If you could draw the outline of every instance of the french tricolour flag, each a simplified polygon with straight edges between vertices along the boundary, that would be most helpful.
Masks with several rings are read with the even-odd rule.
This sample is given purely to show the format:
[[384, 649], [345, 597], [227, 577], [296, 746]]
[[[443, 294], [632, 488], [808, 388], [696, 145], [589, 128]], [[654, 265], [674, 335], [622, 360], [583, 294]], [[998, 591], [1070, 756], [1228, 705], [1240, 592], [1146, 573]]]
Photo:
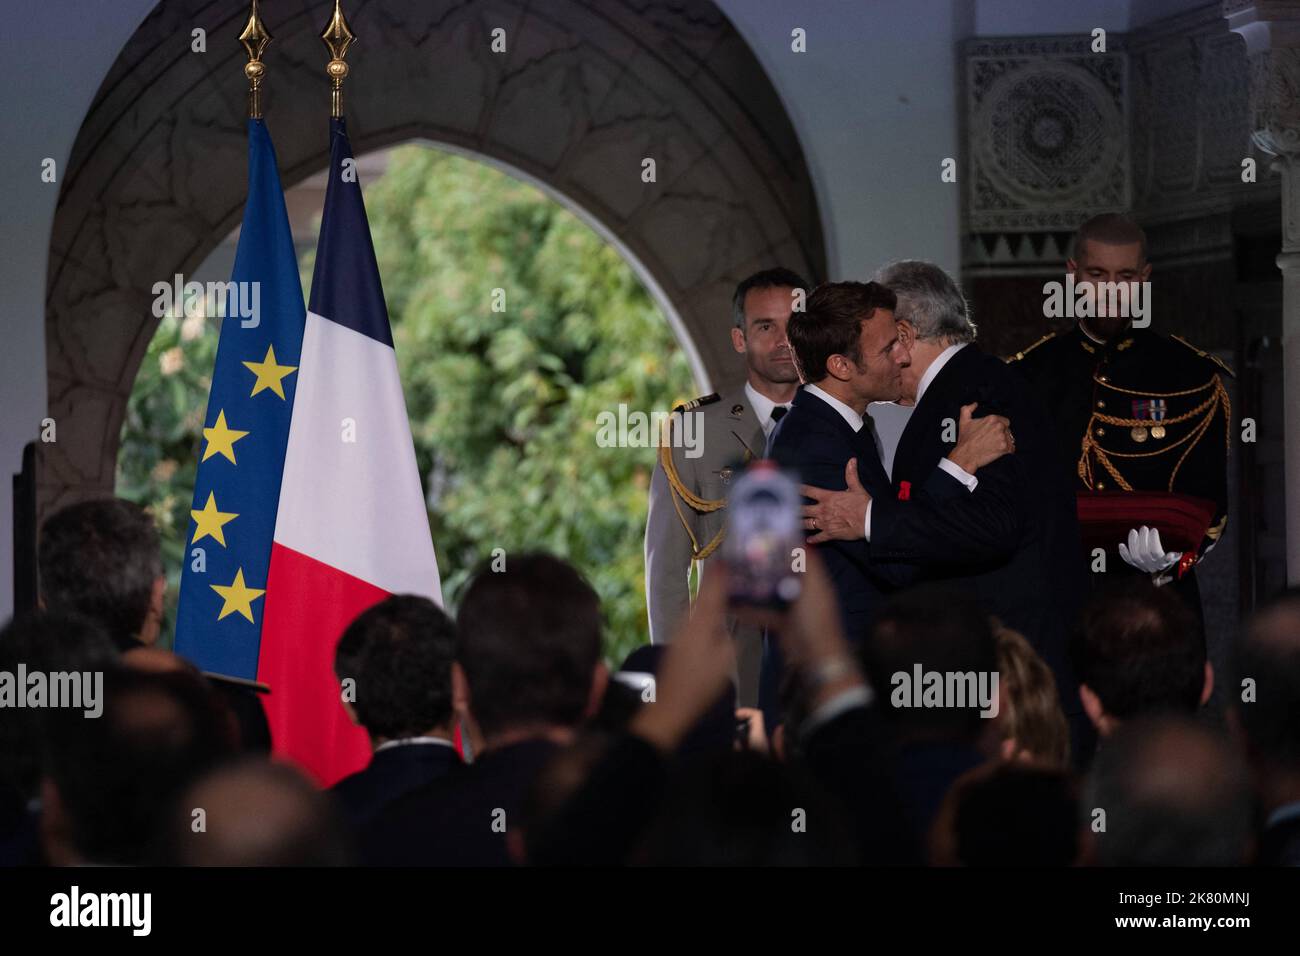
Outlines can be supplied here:
[[[344, 120], [333, 119], [329, 177], [285, 457], [267, 582], [257, 678], [272, 687], [266, 705], [276, 751], [298, 762], [326, 785], [363, 766], [369, 757], [368, 739], [347, 718], [332, 665], [335, 645], [343, 630], [361, 611], [394, 593], [419, 594], [441, 603], [440, 582], [380, 278]], [[358, 700], [369, 689], [355, 687]]]

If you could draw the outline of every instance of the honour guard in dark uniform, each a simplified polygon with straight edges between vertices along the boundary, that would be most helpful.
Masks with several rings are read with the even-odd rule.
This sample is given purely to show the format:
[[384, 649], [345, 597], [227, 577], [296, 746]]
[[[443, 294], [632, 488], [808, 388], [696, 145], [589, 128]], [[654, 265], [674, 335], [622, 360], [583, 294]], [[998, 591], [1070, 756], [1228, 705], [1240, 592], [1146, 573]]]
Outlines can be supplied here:
[[[802, 293], [808, 288], [800, 276], [782, 268], [758, 273], [740, 283], [733, 299], [733, 347], [745, 356], [748, 374], [745, 384], [720, 394], [713, 394], [676, 407], [660, 440], [659, 461], [652, 475], [645, 541], [645, 577], [651, 641], [657, 644], [668, 642], [689, 611], [691, 598], [689, 582], [693, 565], [716, 554], [725, 534], [725, 502], [733, 481], [752, 459], [762, 458], [767, 436], [787, 408], [799, 383], [785, 333], [795, 291]], [[729, 621], [737, 643], [737, 701], [743, 706], [756, 706], [762, 655], [761, 629], [741, 627]]]
[[[1158, 584], [1178, 579], [1178, 590], [1199, 615], [1201, 607], [1192, 567], [1221, 537], [1227, 522], [1227, 455], [1232, 411], [1224, 381], [1234, 374], [1221, 360], [1177, 337], [1134, 326], [1127, 317], [1103, 315], [1081, 318], [1071, 331], [1050, 334], [1007, 360], [1035, 384], [1057, 426], [1063, 467], [1068, 469], [1078, 489], [1094, 491], [1170, 492], [1213, 501], [1215, 511], [1200, 546], [1183, 552], [1166, 551], [1157, 534], [1135, 527], [1117, 549], [1124, 562], [1152, 575]], [[1143, 231], [1127, 218], [1108, 214], [1086, 222], [1075, 239], [1076, 258], [1067, 264], [1077, 281], [1143, 281], [1149, 273]]]

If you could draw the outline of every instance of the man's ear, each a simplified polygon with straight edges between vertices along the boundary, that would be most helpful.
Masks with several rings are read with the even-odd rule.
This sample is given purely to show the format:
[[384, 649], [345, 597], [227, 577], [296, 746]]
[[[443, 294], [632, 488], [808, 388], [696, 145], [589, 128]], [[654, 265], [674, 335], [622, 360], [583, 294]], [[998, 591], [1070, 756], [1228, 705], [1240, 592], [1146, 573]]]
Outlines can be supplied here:
[[1144, 281], [1148, 280], [1152, 270], [1152, 265], [1148, 262], [1139, 273], [1139, 280]]
[[901, 344], [906, 348], [910, 349], [915, 342], [916, 338], [916, 330], [909, 320], [904, 319], [896, 321], [896, 331]]
[[1203, 686], [1199, 702], [1200, 706], [1206, 705], [1212, 695], [1214, 687], [1214, 671], [1212, 663], [1207, 660], [1204, 666], [1204, 673]]
[[609, 673], [603, 661], [598, 661], [593, 671], [592, 681], [588, 701], [584, 713], [584, 719], [592, 717], [599, 711], [608, 685]]
[[734, 350], [738, 353], [743, 354], [747, 351], [747, 345], [743, 331], [734, 327], [731, 330], [731, 338]]
[[1078, 264], [1074, 258], [1067, 258], [1065, 265], [1066, 272], [1072, 274], [1078, 272]]
[[1086, 684], [1080, 684], [1079, 689], [1080, 698], [1089, 719], [1099, 733], [1104, 736], [1107, 731], [1102, 724], [1109, 725], [1109, 721], [1099, 698]]
[[142, 629], [138, 637], [141, 642], [146, 645], [154, 645], [160, 637], [167, 584], [165, 575], [160, 575], [154, 579], [150, 596], [150, 603]]
[[355, 726], [362, 726], [359, 718], [355, 709], [351, 703], [343, 699], [342, 704], [349, 718]]

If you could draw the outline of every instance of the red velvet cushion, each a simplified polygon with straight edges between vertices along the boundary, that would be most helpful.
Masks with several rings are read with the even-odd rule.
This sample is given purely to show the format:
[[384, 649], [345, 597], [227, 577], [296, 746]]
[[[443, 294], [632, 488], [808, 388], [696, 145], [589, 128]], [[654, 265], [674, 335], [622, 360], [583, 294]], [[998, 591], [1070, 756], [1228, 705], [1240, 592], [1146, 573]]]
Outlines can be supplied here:
[[1081, 533], [1086, 549], [1100, 547], [1113, 551], [1121, 541], [1126, 541], [1129, 530], [1145, 525], [1159, 530], [1162, 545], [1166, 551], [1195, 551], [1199, 548], [1216, 510], [1214, 502], [1207, 499], [1173, 493], [1109, 491], [1078, 491], [1077, 504]]

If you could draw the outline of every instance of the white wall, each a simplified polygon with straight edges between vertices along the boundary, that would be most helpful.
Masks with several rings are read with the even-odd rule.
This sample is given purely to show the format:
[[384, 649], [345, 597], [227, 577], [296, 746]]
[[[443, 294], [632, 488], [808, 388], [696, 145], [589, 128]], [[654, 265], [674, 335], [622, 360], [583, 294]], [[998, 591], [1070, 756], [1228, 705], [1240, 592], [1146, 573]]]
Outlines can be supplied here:
[[1215, 0], [969, 0], [975, 4], [974, 31], [979, 36], [1067, 34], [1090, 34], [1093, 29], [1099, 27], [1111, 32], [1124, 32], [1142, 27], [1152, 22], [1202, 7], [1216, 5]]
[[[783, 0], [715, 0], [757, 54], [793, 120], [813, 177], [826, 236], [831, 279], [862, 278], [892, 258], [927, 258], [954, 272], [959, 266], [960, 185], [940, 181], [941, 159], [958, 156], [956, 44], [967, 33], [969, 0], [827, 0], [798, 4]], [[791, 52], [791, 31], [797, 26], [807, 31], [807, 53]]]
[[8, 131], [0, 155], [0, 208], [3, 212], [0, 264], [0, 333], [4, 337], [0, 349], [0, 623], [12, 613], [13, 541], [11, 477], [20, 467], [22, 446], [38, 437], [47, 402], [44, 330], [45, 291], [50, 233], [59, 185], [41, 183], [41, 163], [46, 156], [55, 159], [60, 180], [82, 120], [102, 80], [123, 45], [153, 7], [156, 0], [114, 0], [109, 4], [80, 0], [43, 0], [25, 5], [0, 34], [0, 111]]

